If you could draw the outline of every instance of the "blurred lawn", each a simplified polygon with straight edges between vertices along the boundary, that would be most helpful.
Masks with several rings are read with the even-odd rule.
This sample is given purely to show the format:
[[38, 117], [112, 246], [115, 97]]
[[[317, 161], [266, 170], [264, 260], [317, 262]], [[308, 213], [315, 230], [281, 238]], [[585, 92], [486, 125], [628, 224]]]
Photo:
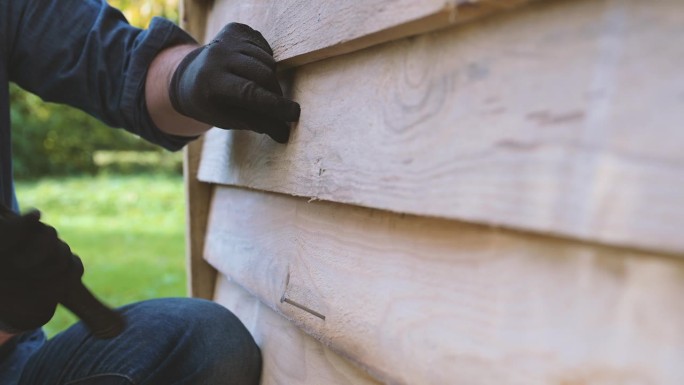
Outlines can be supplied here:
[[[57, 229], [60, 235], [83, 260], [85, 267], [84, 282], [106, 303], [116, 306], [150, 298], [186, 295], [184, 250], [184, 199], [182, 177], [138, 175], [134, 176], [109, 176], [44, 179], [33, 182], [18, 182], [17, 193], [23, 211], [37, 207], [43, 214], [43, 220]], [[47, 334], [51, 336], [71, 325], [76, 319], [67, 311], [61, 307], [54, 318], [46, 327]]]

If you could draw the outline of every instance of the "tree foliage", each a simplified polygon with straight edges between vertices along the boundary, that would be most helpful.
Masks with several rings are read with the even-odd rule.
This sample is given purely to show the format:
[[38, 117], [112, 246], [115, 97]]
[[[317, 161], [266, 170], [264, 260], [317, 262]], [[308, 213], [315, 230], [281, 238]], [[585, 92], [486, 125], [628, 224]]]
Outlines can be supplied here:
[[[47, 175], [65, 175], [83, 173], [96, 173], [97, 167], [93, 156], [96, 151], [104, 150], [163, 151], [122, 130], [109, 128], [97, 120], [80, 111], [70, 107], [43, 102], [40, 98], [24, 91], [12, 84], [10, 90], [10, 104], [13, 129], [13, 156], [15, 177], [22, 179], [27, 179]], [[154, 16], [162, 16], [174, 21], [178, 21], [178, 0], [111, 0], [110, 4], [122, 10], [131, 24], [142, 28], [146, 27]]]
[[179, 5], [178, 0], [110, 0], [109, 3], [113, 6], [121, 10], [132, 25], [142, 28], [147, 27], [154, 16], [159, 16], [164, 17], [178, 23], [179, 15]]

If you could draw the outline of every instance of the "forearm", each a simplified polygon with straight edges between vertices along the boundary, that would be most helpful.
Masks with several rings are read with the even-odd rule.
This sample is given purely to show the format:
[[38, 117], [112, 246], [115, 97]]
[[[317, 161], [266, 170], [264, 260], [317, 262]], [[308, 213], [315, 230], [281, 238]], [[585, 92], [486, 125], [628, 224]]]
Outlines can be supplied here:
[[208, 130], [211, 126], [207, 124], [194, 120], [179, 113], [174, 109], [169, 98], [169, 94], [168, 90], [171, 79], [176, 68], [182, 59], [191, 51], [198, 47], [191, 45], [183, 45], [166, 49], [159, 53], [151, 64], [147, 74], [145, 86], [145, 98], [150, 116], [157, 127], [162, 131], [169, 134], [181, 136], [194, 136], [199, 135]]
[[2, 345], [15, 336], [15, 334], [11, 334], [1, 331], [0, 332], [0, 345]]

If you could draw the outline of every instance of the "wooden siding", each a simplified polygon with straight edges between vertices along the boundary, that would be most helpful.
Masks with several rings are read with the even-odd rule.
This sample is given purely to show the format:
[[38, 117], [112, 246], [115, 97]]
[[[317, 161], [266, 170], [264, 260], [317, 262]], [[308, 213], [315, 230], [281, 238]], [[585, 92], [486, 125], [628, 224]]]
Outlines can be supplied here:
[[684, 74], [679, 67], [684, 61], [684, 44], [672, 44], [662, 36], [684, 36], [684, 3], [678, 0], [658, 0], [659, 7], [640, 1], [545, 1], [519, 11], [298, 68], [293, 77], [292, 94], [302, 105], [302, 117], [286, 147], [257, 134], [216, 130], [208, 133], [199, 174], [201, 180], [402, 212], [513, 227], [608, 243], [674, 253], [684, 253], [684, 239], [679, 234], [684, 225], [684, 128]]
[[640, 384], [683, 384], [684, 330], [684, 262], [633, 251], [596, 246], [444, 220], [409, 216], [228, 187], [217, 187], [208, 226], [206, 257], [216, 268], [315, 337], [349, 357], [389, 384], [565, 384], [599, 372], [607, 383], [619, 383], [630, 377]]
[[230, 309], [246, 326], [261, 349], [263, 364], [261, 385], [379, 385], [371, 377], [311, 337], [307, 335], [287, 320], [273, 311], [243, 289], [223, 276], [219, 276], [214, 297], [215, 301]]
[[265, 355], [263, 385], [282, 384], [599, 384], [684, 384], [684, 259], [684, 154], [684, 47], [676, 37], [684, 35], [684, 2], [677, 0], [480, 0], [376, 0], [345, 2], [326, 0], [185, 0], [191, 30], [210, 39], [226, 23], [239, 20], [260, 30], [273, 46], [286, 92], [302, 105], [302, 116], [286, 146], [258, 134], [214, 129], [187, 150], [186, 174], [189, 196], [189, 264], [193, 296], [211, 297], [234, 311], [251, 330]]
[[208, 21], [207, 30], [212, 37], [229, 21], [245, 23], [260, 31], [270, 43], [281, 66], [297, 66], [318, 60], [351, 52], [377, 44], [454, 25], [490, 14], [513, 8], [531, 0], [379, 0], [345, 1], [273, 0], [218, 0], [215, 4]]

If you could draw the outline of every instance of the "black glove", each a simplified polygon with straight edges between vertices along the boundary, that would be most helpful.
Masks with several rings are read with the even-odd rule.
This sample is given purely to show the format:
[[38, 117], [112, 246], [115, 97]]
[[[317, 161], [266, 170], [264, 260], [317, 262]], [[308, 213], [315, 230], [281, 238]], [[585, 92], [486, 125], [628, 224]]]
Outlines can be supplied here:
[[276, 64], [269, 44], [260, 33], [243, 24], [231, 23], [224, 27], [212, 42], [191, 52], [181, 61], [172, 78], [169, 90], [170, 99], [175, 109], [180, 113], [196, 120], [226, 129], [248, 130], [267, 134], [277, 142], [284, 143], [288, 141], [290, 128], [288, 122], [298, 121], [300, 110], [299, 104], [283, 97], [283, 93], [276, 77]]
[[34, 329], [45, 324], [53, 317], [57, 304], [65, 298], [71, 282], [80, 281], [83, 271], [83, 266], [79, 258], [72, 253], [68, 245], [59, 239], [56, 230], [40, 221], [40, 213], [35, 211], [22, 216], [4, 216], [0, 214], [0, 327], [8, 332], [20, 332]]

